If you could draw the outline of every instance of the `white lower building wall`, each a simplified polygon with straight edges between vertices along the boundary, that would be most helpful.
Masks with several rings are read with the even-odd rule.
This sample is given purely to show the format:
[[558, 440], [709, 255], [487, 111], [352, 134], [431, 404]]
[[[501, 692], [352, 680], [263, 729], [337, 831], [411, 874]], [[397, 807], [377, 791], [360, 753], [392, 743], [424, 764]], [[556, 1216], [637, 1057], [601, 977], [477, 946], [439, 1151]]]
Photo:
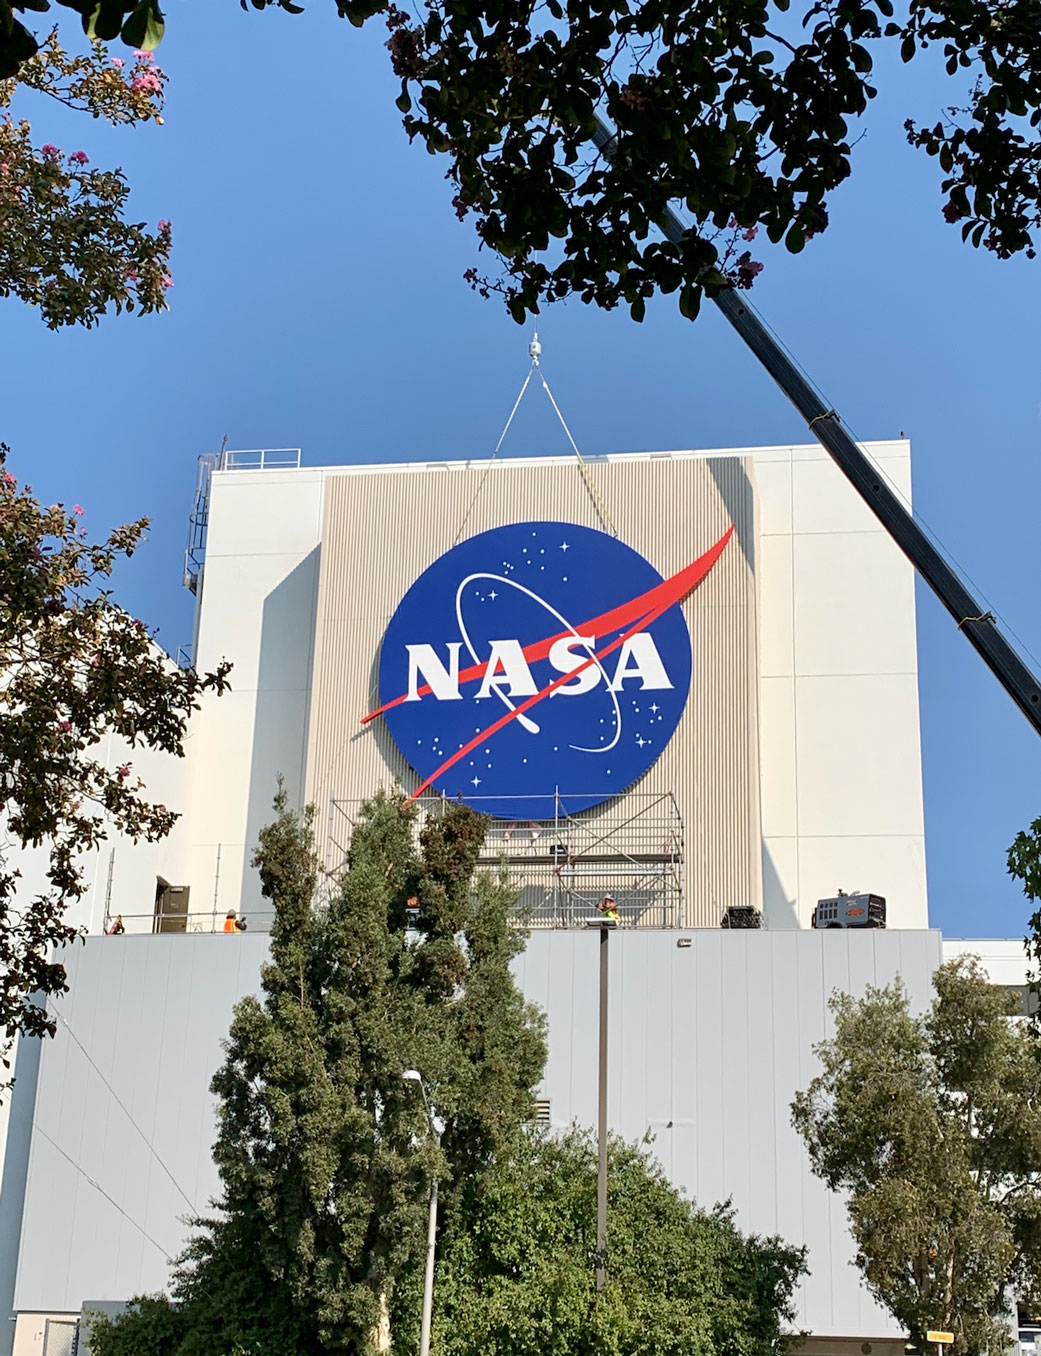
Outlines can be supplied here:
[[[791, 1100], [819, 1070], [811, 1048], [832, 1030], [826, 1000], [835, 989], [857, 994], [902, 976], [916, 1010], [930, 1002], [932, 974], [941, 959], [940, 933], [933, 931], [730, 932], [698, 929], [682, 947], [675, 933], [634, 932], [610, 936], [609, 1113], [612, 1129], [631, 1141], [654, 1136], [653, 1150], [672, 1180], [705, 1207], [731, 1199], [741, 1228], [807, 1245], [810, 1273], [798, 1286], [796, 1325], [812, 1334], [876, 1339], [900, 1334], [895, 1322], [870, 1298], [852, 1264], [854, 1253], [843, 1201], [814, 1178], [790, 1117]], [[533, 934], [516, 970], [526, 996], [548, 1012], [550, 1050], [544, 1091], [554, 1126], [595, 1124], [597, 1100], [597, 933]]]
[[[610, 938], [609, 1112], [613, 1130], [631, 1140], [654, 1135], [654, 1151], [674, 1181], [706, 1206], [731, 1198], [740, 1227], [808, 1246], [810, 1274], [799, 1286], [796, 1325], [818, 1335], [875, 1340], [900, 1334], [859, 1283], [843, 1203], [813, 1178], [790, 1122], [790, 1099], [816, 1072], [812, 1046], [829, 1032], [827, 997], [836, 988], [856, 993], [901, 975], [917, 1008], [926, 1005], [941, 950], [939, 933], [927, 931], [727, 932], [704, 929], [682, 934], [653, 930], [615, 933]], [[216, 1131], [210, 1081], [236, 998], [255, 991], [268, 939], [250, 935], [93, 938], [70, 954], [71, 992], [62, 1004], [67, 1025], [43, 1048], [13, 1306], [22, 1314], [76, 1313], [85, 1299], [117, 1301], [162, 1288], [185, 1239], [184, 1215], [204, 1208], [219, 1186], [210, 1151]], [[596, 1116], [598, 933], [568, 931], [533, 934], [515, 969], [522, 988], [549, 1016], [549, 1058], [544, 1087], [554, 1125], [593, 1124]]]

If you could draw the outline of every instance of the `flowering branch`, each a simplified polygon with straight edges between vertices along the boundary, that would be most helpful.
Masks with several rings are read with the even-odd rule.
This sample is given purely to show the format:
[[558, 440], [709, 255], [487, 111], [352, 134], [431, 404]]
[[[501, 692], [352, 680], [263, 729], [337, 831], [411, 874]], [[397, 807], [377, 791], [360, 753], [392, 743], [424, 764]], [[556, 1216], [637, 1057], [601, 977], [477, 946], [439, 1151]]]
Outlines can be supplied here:
[[148, 52], [138, 51], [129, 65], [121, 58], [109, 58], [103, 42], [93, 41], [89, 54], [69, 56], [53, 31], [34, 57], [23, 64], [19, 79], [0, 80], [0, 296], [14, 295], [39, 309], [49, 329], [74, 324], [92, 327], [108, 309], [151, 312], [166, 308], [171, 240], [170, 223], [161, 221], [155, 233], [124, 218], [130, 188], [121, 170], [89, 169], [89, 156], [80, 149], [67, 154], [50, 142], [34, 148], [29, 121], [11, 116], [11, 102], [19, 88], [31, 89], [113, 124], [161, 123], [166, 77]]
[[[113, 529], [102, 541], [92, 543], [81, 525], [82, 507], [42, 506], [5, 466], [7, 448], [0, 447], [0, 670], [6, 676], [0, 688], [0, 815], [11, 845], [0, 843], [0, 1056], [17, 1029], [39, 1035], [54, 1029], [45, 1008], [28, 1003], [33, 992], [60, 993], [65, 987], [64, 967], [52, 957], [53, 949], [77, 936], [64, 911], [87, 889], [80, 859], [113, 831], [151, 842], [166, 836], [178, 815], [141, 795], [145, 785], [131, 774], [131, 758], [111, 770], [94, 755], [110, 734], [130, 749], [145, 747], [181, 757], [188, 720], [205, 691], [222, 692], [227, 686], [228, 664], [205, 676], [179, 668], [159, 650], [146, 626], [115, 605], [106, 585], [118, 560], [132, 556], [144, 537], [147, 519]], [[32, 896], [18, 890], [19, 873], [10, 860], [9, 845], [45, 847], [48, 887]]]

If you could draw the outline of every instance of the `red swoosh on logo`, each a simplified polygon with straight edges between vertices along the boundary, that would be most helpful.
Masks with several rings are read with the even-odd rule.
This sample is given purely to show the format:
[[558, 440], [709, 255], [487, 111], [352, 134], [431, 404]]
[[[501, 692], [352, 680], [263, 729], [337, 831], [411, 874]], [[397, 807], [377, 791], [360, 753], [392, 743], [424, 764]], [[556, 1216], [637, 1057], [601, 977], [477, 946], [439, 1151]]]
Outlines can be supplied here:
[[[668, 606], [684, 600], [705, 577], [717, 562], [734, 531], [733, 525], [711, 548], [689, 565], [647, 592], [574, 628], [580, 634], [603, 634], [636, 619], [645, 621], [652, 611], [657, 618]], [[552, 646], [556, 641], [572, 633], [565, 631], [524, 647], [523, 654], [529, 664], [547, 657]], [[404, 693], [363, 716], [360, 723], [365, 724], [406, 700], [408, 694]], [[487, 663], [477, 663], [459, 672], [458, 681], [464, 683], [483, 678]], [[578, 669], [569, 670], [561, 681], [565, 681], [589, 665], [591, 658]], [[430, 685], [422, 685], [416, 691], [421, 698], [431, 692]], [[530, 700], [536, 701], [560, 684], [556, 683]], [[664, 606], [659, 606], [665, 598]]]
[[[708, 574], [720, 557], [734, 531], [732, 526], [718, 542], [694, 562], [646, 593], [584, 624], [585, 628], [596, 630], [611, 629], [627, 621], [634, 621], [625, 631], [601, 649], [502, 716], [441, 764], [406, 800], [406, 805], [417, 799], [445, 772], [518, 716], [527, 711], [589, 667], [622, 646], [630, 637], [653, 622], [673, 605], [683, 600]], [[524, 653], [529, 662], [545, 657], [555, 637], [526, 646]], [[364, 717], [366, 722], [405, 698], [400, 697]], [[483, 674], [485, 665], [477, 665], [466, 671], [467, 681]], [[426, 688], [419, 689], [420, 695], [430, 690]]]

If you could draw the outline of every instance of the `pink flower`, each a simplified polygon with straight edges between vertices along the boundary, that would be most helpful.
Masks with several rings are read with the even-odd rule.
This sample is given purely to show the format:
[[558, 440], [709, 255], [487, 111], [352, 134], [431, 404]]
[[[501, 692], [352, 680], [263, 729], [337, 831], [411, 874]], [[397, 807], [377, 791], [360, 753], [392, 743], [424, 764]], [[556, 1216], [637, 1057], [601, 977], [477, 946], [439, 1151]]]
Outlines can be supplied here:
[[73, 508], [73, 513], [78, 517], [82, 517], [84, 513], [84, 510], [81, 505], [77, 504]]
[[64, 720], [59, 723], [60, 729], [65, 732], [71, 732], [72, 728], [72, 723], [68, 720]]
[[72, 153], [68, 158], [70, 162], [78, 165], [83, 166], [89, 163], [87, 155], [81, 150]]
[[117, 775], [122, 779], [126, 779], [129, 775], [130, 771], [130, 764], [125, 764], [116, 768]]
[[161, 234], [168, 234], [171, 228], [169, 220], [160, 219], [158, 223], [158, 229]]
[[138, 61], [154, 62], [154, 55], [151, 51], [139, 50], [135, 50], [133, 54]]
[[168, 813], [166, 805], [160, 804], [158, 808], [159, 813], [164, 814], [164, 815]]
[[743, 232], [742, 237], [744, 240], [750, 242], [756, 239], [758, 232], [758, 227], [754, 225]]
[[138, 281], [139, 275], [138, 270], [130, 268], [125, 271], [125, 280], [134, 282]]
[[168, 275], [162, 279], [162, 286], [165, 288], [171, 288], [174, 284], [172, 278]]
[[61, 153], [60, 148], [50, 143], [46, 143], [41, 147], [41, 152], [44, 156], [52, 159], [60, 157]]
[[10, 488], [14, 488], [17, 484], [16, 479], [9, 471], [4, 471], [2, 475], [2, 480], [4, 485]]
[[123, 68], [124, 62], [122, 58], [116, 57], [112, 57], [111, 62], [112, 66], [118, 70]]

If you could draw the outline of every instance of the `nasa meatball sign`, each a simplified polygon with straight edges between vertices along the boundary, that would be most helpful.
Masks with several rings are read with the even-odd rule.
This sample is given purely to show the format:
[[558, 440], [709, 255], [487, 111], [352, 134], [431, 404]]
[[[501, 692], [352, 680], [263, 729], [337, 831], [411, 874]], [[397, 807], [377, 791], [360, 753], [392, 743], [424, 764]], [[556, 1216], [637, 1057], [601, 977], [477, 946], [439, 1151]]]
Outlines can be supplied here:
[[666, 580], [636, 551], [609, 534], [573, 524], [541, 521], [512, 524], [483, 532], [453, 547], [427, 568], [403, 597], [384, 634], [379, 664], [379, 706], [363, 719], [383, 716], [394, 740], [421, 782], [412, 798], [428, 791], [448, 794], [502, 819], [553, 818], [556, 796], [570, 814], [590, 808], [626, 790], [650, 768], [673, 735], [688, 699], [692, 661], [690, 634], [679, 603], [707, 576], [727, 545], [732, 529], [691, 564]]

